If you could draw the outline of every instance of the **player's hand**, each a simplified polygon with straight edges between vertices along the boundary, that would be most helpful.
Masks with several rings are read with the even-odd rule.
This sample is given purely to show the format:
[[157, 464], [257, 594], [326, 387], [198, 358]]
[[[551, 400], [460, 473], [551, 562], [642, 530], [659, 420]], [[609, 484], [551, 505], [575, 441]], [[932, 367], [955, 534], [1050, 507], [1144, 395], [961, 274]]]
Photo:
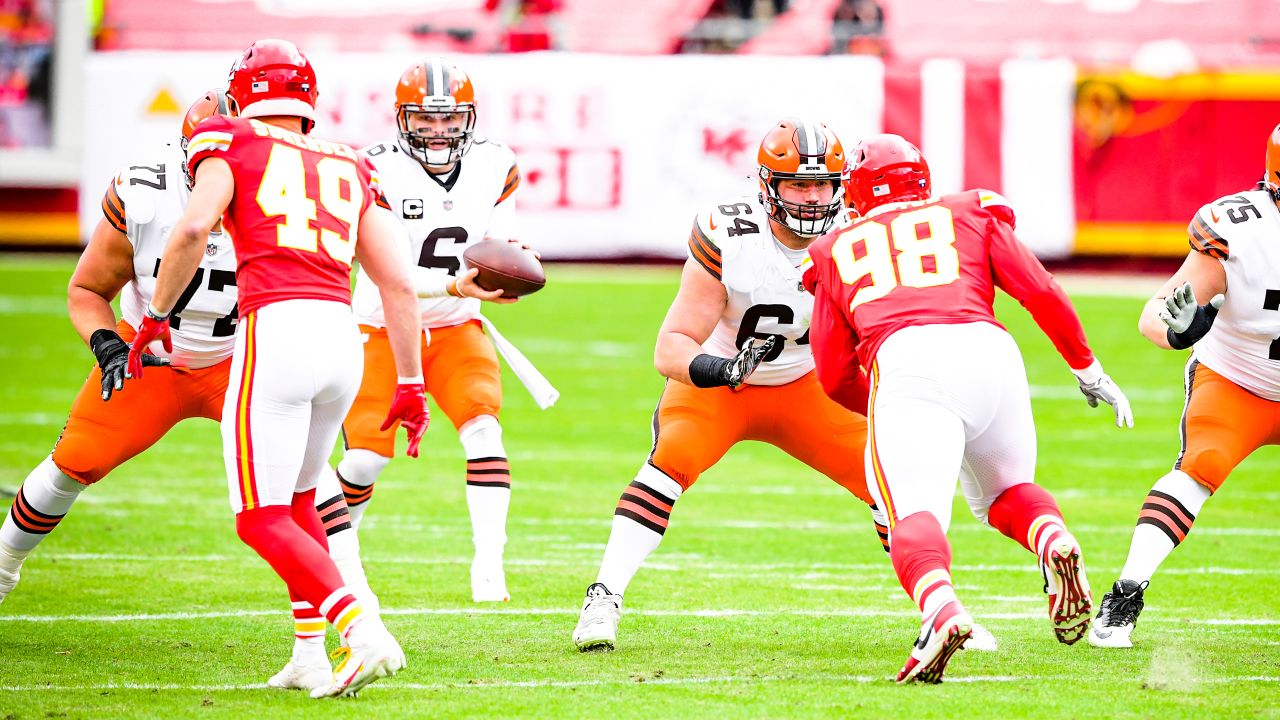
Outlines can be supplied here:
[[508, 304], [516, 302], [519, 298], [509, 298], [503, 297], [503, 290], [488, 291], [475, 284], [475, 278], [479, 272], [479, 268], [468, 268], [459, 275], [454, 283], [454, 294], [460, 297], [468, 297], [501, 304]]
[[1134, 424], [1133, 413], [1128, 399], [1116, 383], [1102, 371], [1100, 363], [1095, 360], [1091, 366], [1082, 370], [1072, 370], [1077, 378], [1080, 390], [1091, 407], [1097, 407], [1100, 401], [1110, 405], [1114, 410], [1116, 426], [1133, 428]]
[[1167, 339], [1173, 349], [1184, 349], [1192, 345], [1208, 333], [1225, 299], [1223, 294], [1216, 294], [1206, 305], [1199, 305], [1189, 282], [1175, 289], [1165, 301], [1165, 307], [1158, 311], [1158, 318], [1168, 326]]
[[408, 439], [407, 456], [418, 458], [420, 442], [429, 424], [430, 419], [424, 396], [425, 386], [420, 383], [402, 383], [397, 385], [389, 412], [380, 429], [384, 432], [399, 421], [406, 430]]
[[159, 339], [166, 353], [172, 353], [172, 342], [170, 334], [170, 326], [168, 317], [157, 319], [151, 315], [149, 308], [144, 314], [128, 355], [128, 364], [126, 377], [139, 378], [143, 377], [143, 367], [148, 364], [143, 360], [147, 349], [151, 342]]
[[777, 336], [771, 335], [766, 339], [762, 341], [756, 338], [749, 338], [745, 341], [737, 355], [725, 366], [724, 379], [727, 385], [732, 388], [736, 388], [748, 379], [765, 357], [774, 347]]
[[[109, 401], [114, 391], [122, 390], [126, 378], [131, 376], [127, 371], [130, 348], [114, 330], [100, 329], [91, 334], [90, 347], [96, 359], [101, 372], [101, 396], [104, 401]], [[149, 353], [143, 353], [141, 360], [144, 366], [161, 366], [168, 365], [170, 361], [155, 356]]]

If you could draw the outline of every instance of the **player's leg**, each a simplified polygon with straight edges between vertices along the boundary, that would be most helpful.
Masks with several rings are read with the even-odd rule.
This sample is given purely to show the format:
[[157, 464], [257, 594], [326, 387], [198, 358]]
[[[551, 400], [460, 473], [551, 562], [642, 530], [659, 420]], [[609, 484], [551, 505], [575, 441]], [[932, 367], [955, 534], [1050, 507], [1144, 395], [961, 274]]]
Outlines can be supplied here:
[[865, 416], [854, 413], [836, 403], [825, 394], [813, 372], [787, 385], [766, 389], [770, 421], [767, 437], [754, 438], [769, 442], [836, 482], [869, 506], [874, 526], [883, 550], [889, 552], [889, 537], [887, 521], [870, 496], [866, 480], [864, 458], [867, 436], [867, 421]]
[[509, 600], [503, 567], [507, 517], [511, 493], [511, 473], [498, 416], [502, 399], [500, 372], [494, 349], [477, 321], [452, 327], [433, 329], [430, 346], [424, 356], [426, 386], [438, 405], [456, 426], [466, 458], [466, 497], [473, 534], [474, 555], [471, 570], [472, 600], [478, 602]]
[[1049, 614], [1058, 640], [1069, 645], [1083, 637], [1088, 628], [1092, 597], [1083, 564], [1080, 544], [1072, 535], [1053, 496], [1034, 482], [1036, 461], [1036, 434], [1024, 364], [1014, 341], [1005, 333], [993, 327], [983, 328], [985, 359], [980, 369], [974, 368], [971, 383], [980, 390], [973, 395], [973, 432], [969, 435], [960, 482], [972, 513], [978, 518], [1036, 555], [1048, 601]]
[[615, 645], [623, 595], [639, 568], [662, 541], [676, 500], [743, 435], [743, 397], [751, 388], [737, 394], [727, 388], [701, 389], [668, 380], [653, 416], [653, 447], [649, 458], [623, 492], [615, 509], [611, 530], [596, 581], [588, 587], [579, 621], [572, 636], [580, 650], [612, 649]]
[[1232, 469], [1262, 444], [1276, 443], [1276, 404], [1249, 393], [1192, 358], [1188, 364], [1185, 378], [1186, 400], [1180, 426], [1182, 449], [1173, 469], [1157, 481], [1147, 495], [1139, 514], [1125, 566], [1103, 600], [1089, 640], [1095, 647], [1124, 648], [1132, 647], [1131, 635], [1145, 601], [1145, 590], [1158, 567], [1186, 538], [1209, 496], [1222, 486]]
[[51, 454], [31, 471], [19, 489], [0, 529], [0, 602], [12, 591], [18, 581], [21, 566], [30, 553], [58, 526], [84, 488], [96, 482], [116, 467], [152, 446], [182, 417], [182, 396], [173, 383], [178, 371], [167, 368], [153, 368], [141, 378], [128, 380], [123, 390], [116, 391], [109, 402], [101, 400], [101, 372], [95, 367], [76, 397], [66, 424]]

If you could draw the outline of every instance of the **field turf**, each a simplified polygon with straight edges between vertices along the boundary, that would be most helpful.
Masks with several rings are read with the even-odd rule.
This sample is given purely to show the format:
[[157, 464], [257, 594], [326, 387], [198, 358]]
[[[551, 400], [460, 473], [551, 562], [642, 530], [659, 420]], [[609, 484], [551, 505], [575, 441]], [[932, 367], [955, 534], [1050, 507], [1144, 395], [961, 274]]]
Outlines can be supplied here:
[[[477, 606], [469, 602], [470, 545], [461, 451], [448, 420], [437, 413], [419, 460], [395, 460], [380, 480], [361, 533], [369, 574], [408, 655], [408, 669], [349, 701], [320, 701], [263, 686], [289, 655], [292, 627], [282, 583], [234, 535], [215, 423], [192, 420], [88, 491], [25, 566], [21, 585], [0, 607], [0, 718], [549, 717], [880, 717], [884, 718], [1251, 717], [1280, 715], [1279, 452], [1267, 447], [1239, 467], [1153, 582], [1131, 652], [1060, 646], [1052, 637], [1036, 566], [1025, 550], [974, 521], [960, 499], [953, 520], [954, 578], [967, 608], [999, 638], [999, 652], [964, 651], [954, 658], [942, 686], [898, 687], [891, 682], [918, 630], [917, 612], [896, 582], [862, 506], [836, 485], [770, 447], [748, 442], [736, 448], [679, 502], [664, 543], [630, 587], [616, 653], [579, 655], [570, 639], [585, 586], [593, 581], [618, 495], [649, 451], [650, 415], [663, 381], [651, 367], [653, 338], [678, 281], [675, 269], [551, 267], [546, 291], [490, 316], [563, 392], [557, 407], [540, 412], [509, 373], [503, 420], [514, 480], [507, 552], [510, 604]], [[1087, 568], [1099, 596], [1120, 569], [1142, 497], [1177, 455], [1183, 354], [1156, 350], [1138, 335], [1135, 321], [1150, 281], [1137, 291], [1071, 285], [1095, 350], [1134, 403], [1138, 427], [1120, 432], [1106, 410], [1087, 407], [1066, 367], [1020, 308], [1003, 298], [999, 310], [1026, 355], [1039, 431], [1039, 481], [1054, 492], [1085, 549]], [[48, 451], [93, 360], [68, 323], [64, 302], [71, 258], [3, 256], [0, 266], [0, 486], [11, 494]]]

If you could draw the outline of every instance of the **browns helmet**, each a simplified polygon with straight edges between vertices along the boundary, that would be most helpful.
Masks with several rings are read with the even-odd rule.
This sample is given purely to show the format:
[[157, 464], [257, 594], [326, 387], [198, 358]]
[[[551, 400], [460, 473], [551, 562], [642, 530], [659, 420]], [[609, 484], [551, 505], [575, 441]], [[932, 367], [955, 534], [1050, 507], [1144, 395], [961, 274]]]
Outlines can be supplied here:
[[184, 158], [182, 162], [182, 170], [188, 186], [193, 187], [194, 179], [190, 174], [185, 157], [188, 145], [197, 126], [206, 119], [215, 115], [230, 115], [225, 92], [221, 88], [210, 90], [202, 97], [193, 103], [188, 109], [183, 119], [180, 143]]
[[1262, 182], [1262, 188], [1269, 191], [1277, 202], [1280, 202], [1280, 125], [1277, 125], [1268, 138], [1267, 142], [1264, 178]]
[[[803, 237], [817, 236], [829, 230], [843, 209], [843, 201], [840, 180], [845, 158], [842, 146], [834, 134], [822, 123], [789, 117], [781, 121], [768, 132], [762, 142], [758, 154], [759, 198], [771, 218]], [[787, 179], [814, 179], [831, 181], [834, 193], [830, 202], [819, 205], [806, 205], [783, 200], [778, 194], [778, 182]]]
[[892, 134], [882, 134], [863, 139], [852, 149], [843, 180], [846, 195], [855, 211], [861, 215], [878, 206], [893, 202], [929, 199], [931, 190], [930, 171], [923, 155], [915, 146], [900, 136]]
[[233, 113], [241, 117], [290, 116], [302, 118], [302, 127], [304, 134], [314, 128], [317, 93], [316, 74], [310, 62], [291, 41], [265, 38], [249, 46], [233, 65], [228, 81], [227, 93]]
[[[430, 57], [411, 66], [400, 76], [395, 93], [395, 108], [401, 148], [408, 154], [426, 166], [446, 166], [459, 160], [470, 148], [476, 122], [476, 110], [474, 89], [468, 75], [457, 66], [440, 57]], [[447, 128], [444, 135], [438, 135], [431, 131], [427, 134], [420, 134], [409, 126], [410, 115], [421, 114], [460, 116], [460, 122]], [[430, 147], [443, 142], [445, 147]]]

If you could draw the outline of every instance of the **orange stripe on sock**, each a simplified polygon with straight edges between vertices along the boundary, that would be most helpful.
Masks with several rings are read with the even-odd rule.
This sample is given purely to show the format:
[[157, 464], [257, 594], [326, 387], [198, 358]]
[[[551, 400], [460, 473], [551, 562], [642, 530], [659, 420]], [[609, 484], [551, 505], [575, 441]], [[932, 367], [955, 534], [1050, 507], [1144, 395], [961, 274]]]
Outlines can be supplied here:
[[1176, 524], [1169, 521], [1169, 517], [1164, 513], [1158, 510], [1148, 508], [1144, 508], [1139, 515], [1140, 519], [1144, 518], [1155, 521], [1159, 526], [1177, 537], [1177, 542], [1180, 543], [1185, 540], [1186, 534]]
[[619, 502], [617, 507], [621, 509], [625, 509], [647, 519], [655, 524], [665, 528], [669, 523], [669, 519], [655, 514], [642, 506], [630, 501], [624, 499]]

